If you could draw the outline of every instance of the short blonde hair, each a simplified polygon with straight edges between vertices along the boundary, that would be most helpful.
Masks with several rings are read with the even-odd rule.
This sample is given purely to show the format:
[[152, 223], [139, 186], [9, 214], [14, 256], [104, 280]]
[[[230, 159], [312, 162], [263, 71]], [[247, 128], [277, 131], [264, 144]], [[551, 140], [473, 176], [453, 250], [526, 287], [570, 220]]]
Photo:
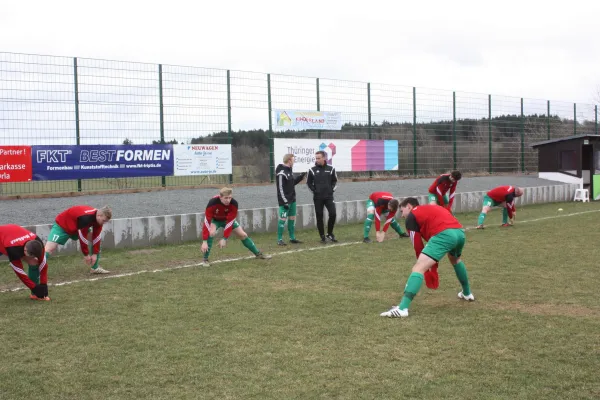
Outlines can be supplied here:
[[290, 161], [290, 159], [294, 158], [295, 157], [294, 154], [288, 153], [289, 154], [285, 154], [283, 158], [283, 163], [286, 164]]
[[102, 208], [98, 209], [98, 213], [99, 212], [105, 216], [106, 216], [107, 220], [110, 220], [112, 217], [112, 211], [110, 207], [108, 206], [103, 206]]
[[229, 196], [232, 194], [232, 189], [227, 187], [223, 187], [225, 188], [220, 189], [219, 195], [222, 197]]

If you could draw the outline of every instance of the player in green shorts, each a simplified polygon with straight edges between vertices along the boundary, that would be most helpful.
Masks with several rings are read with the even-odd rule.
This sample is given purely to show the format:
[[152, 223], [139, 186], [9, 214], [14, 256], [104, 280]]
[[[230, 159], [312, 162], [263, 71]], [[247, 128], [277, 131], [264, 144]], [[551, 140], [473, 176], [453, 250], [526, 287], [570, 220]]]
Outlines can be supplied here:
[[455, 170], [450, 173], [440, 175], [430, 186], [428, 190], [429, 193], [428, 198], [428, 204], [436, 204], [445, 208], [452, 212], [452, 207], [458, 182], [462, 177], [461, 171]]
[[283, 234], [286, 222], [287, 221], [290, 243], [297, 244], [303, 243], [295, 238], [296, 198], [295, 186], [302, 181], [306, 174], [305, 172], [296, 177], [293, 174], [294, 154], [286, 154], [283, 158], [283, 163], [278, 165], [276, 169], [276, 185], [279, 208], [279, 215], [277, 235], [279, 247], [287, 245], [283, 239]]
[[363, 238], [363, 243], [371, 243], [371, 239], [369, 238], [369, 234], [373, 221], [375, 221], [376, 237], [377, 242], [381, 242], [385, 239], [385, 234], [390, 226], [398, 233], [399, 237], [408, 237], [407, 233], [403, 231], [400, 225], [395, 218], [398, 208], [399, 201], [393, 198], [392, 194], [388, 192], [373, 192], [367, 201], [367, 217], [364, 223]]

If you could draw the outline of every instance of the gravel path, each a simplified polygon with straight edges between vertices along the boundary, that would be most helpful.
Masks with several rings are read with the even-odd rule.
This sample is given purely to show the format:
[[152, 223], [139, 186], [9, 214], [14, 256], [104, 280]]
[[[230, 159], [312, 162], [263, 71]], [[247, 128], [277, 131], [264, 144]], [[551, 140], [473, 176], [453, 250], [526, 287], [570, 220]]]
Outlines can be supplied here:
[[[114, 218], [140, 217], [158, 215], [181, 214], [203, 212], [210, 197], [218, 193], [218, 189], [188, 189], [141, 193], [90, 195], [77, 197], [38, 199], [0, 200], [0, 224], [12, 223], [22, 225], [51, 224], [58, 213], [73, 205], [86, 204], [97, 207], [107, 204], [111, 206]], [[425, 194], [433, 179], [418, 179], [414, 180], [406, 180], [371, 182], [339, 182], [335, 201], [366, 200], [371, 193], [377, 191], [389, 191], [398, 196], [420, 195]], [[485, 177], [463, 178], [459, 183], [457, 192], [466, 192], [488, 190], [496, 186], [509, 185], [528, 187], [558, 184], [559, 183], [529, 176], [493, 176]], [[277, 205], [275, 184], [268, 186], [251, 186], [234, 188], [234, 197], [238, 200], [241, 209], [269, 207]], [[312, 203], [312, 197], [304, 181], [296, 187], [298, 205]]]

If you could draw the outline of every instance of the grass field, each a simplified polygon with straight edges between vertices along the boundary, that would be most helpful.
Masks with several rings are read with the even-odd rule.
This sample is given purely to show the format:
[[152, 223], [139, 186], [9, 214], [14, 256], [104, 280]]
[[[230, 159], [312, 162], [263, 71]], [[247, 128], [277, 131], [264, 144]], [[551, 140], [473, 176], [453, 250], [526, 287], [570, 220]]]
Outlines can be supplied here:
[[[384, 243], [361, 244], [362, 225], [340, 226], [335, 230], [341, 245], [320, 246], [314, 231], [298, 233], [304, 245], [279, 249], [272, 234], [251, 235], [260, 248], [275, 255], [271, 260], [228, 260], [250, 254], [233, 238], [226, 249], [213, 251], [212, 261], [222, 260], [207, 268], [192, 266], [200, 261], [198, 244], [105, 252], [102, 265], [116, 274], [129, 273], [133, 275], [92, 281], [79, 256], [50, 258], [50, 276], [53, 283], [79, 281], [68, 285], [50, 287], [51, 303], [29, 301], [25, 291], [5, 292], [21, 284], [7, 264], [0, 264], [0, 377], [0, 399], [479, 399], [600, 399], [600, 310], [599, 283], [600, 203], [566, 203], [521, 208], [515, 228], [499, 228], [500, 211], [491, 211], [485, 231], [468, 230], [464, 256], [476, 301], [468, 304], [455, 298], [461, 288], [447, 259], [440, 264], [440, 289], [423, 289], [412, 305], [409, 319], [382, 319], [378, 314], [397, 304], [415, 258], [410, 241], [391, 234]], [[475, 225], [476, 214], [462, 214], [458, 217], [468, 229]]]

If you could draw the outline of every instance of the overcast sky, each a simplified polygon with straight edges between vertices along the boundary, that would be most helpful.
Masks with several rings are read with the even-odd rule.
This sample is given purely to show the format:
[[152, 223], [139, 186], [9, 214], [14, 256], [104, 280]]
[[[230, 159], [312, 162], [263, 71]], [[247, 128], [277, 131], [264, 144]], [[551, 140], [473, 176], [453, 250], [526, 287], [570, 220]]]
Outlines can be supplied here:
[[272, 1], [128, 1], [0, 0], [0, 51], [97, 58], [243, 70], [392, 84], [575, 102], [592, 103], [600, 80], [600, 1], [593, 1], [454, 1], [322, 1], [307, 0], [296, 2]]

